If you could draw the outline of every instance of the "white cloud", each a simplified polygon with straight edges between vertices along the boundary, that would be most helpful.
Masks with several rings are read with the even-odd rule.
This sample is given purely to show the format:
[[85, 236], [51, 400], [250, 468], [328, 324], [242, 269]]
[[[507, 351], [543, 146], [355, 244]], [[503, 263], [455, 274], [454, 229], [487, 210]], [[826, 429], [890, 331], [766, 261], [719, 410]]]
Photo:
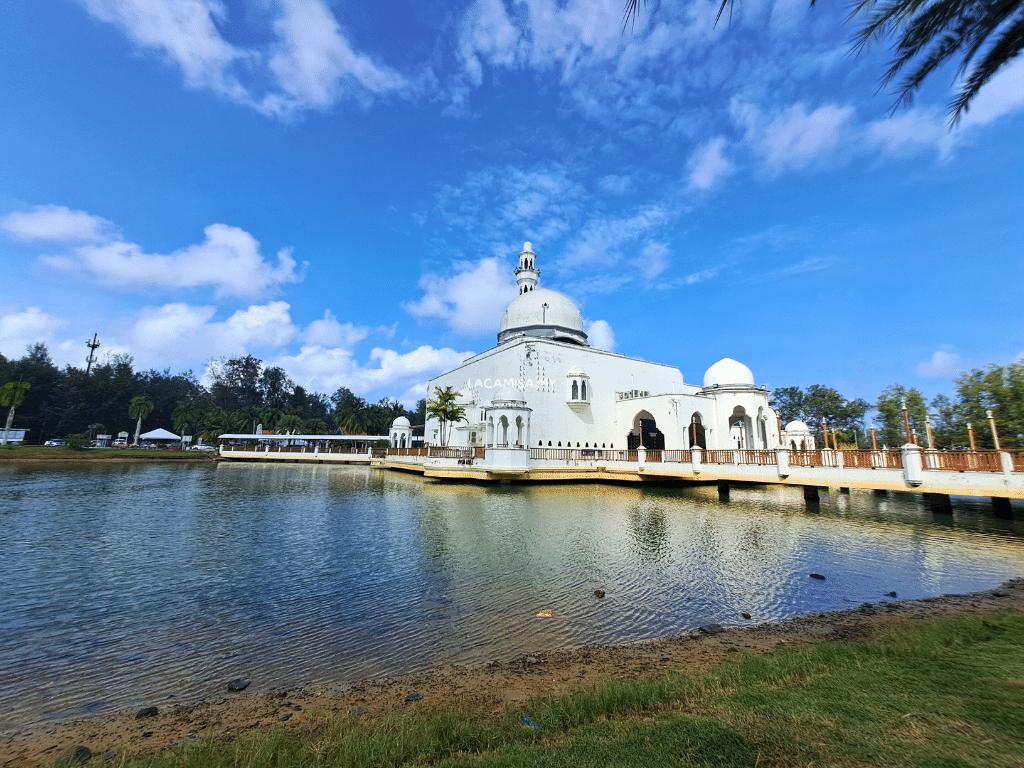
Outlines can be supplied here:
[[0, 353], [11, 359], [21, 358], [24, 354], [27, 346], [40, 342], [52, 346], [57, 330], [65, 326], [66, 322], [41, 310], [37, 307], [29, 307], [23, 310], [0, 312]]
[[14, 237], [23, 240], [87, 241], [98, 242], [107, 240], [114, 228], [110, 222], [100, 217], [91, 215], [83, 211], [74, 211], [64, 206], [54, 205], [40, 205], [29, 211], [12, 212], [0, 219], [0, 226]]
[[406, 79], [389, 68], [374, 64], [369, 57], [354, 52], [328, 7], [320, 0], [282, 0], [282, 15], [273, 23], [279, 39], [269, 65], [283, 93], [273, 93], [264, 100], [263, 108], [270, 113], [285, 114], [298, 109], [313, 108], [324, 109], [336, 102], [346, 86], [357, 85], [356, 95], [362, 91], [377, 95], [406, 87]]
[[187, 86], [207, 89], [271, 115], [286, 116], [305, 109], [325, 109], [348, 95], [364, 100], [373, 95], [407, 89], [409, 81], [386, 66], [375, 64], [367, 55], [355, 52], [324, 0], [282, 0], [277, 3], [251, 7], [246, 17], [247, 23], [269, 25], [265, 35], [247, 30], [249, 39], [270, 38], [265, 47], [240, 47], [227, 42], [220, 30], [232, 24], [225, 4], [216, 0], [79, 0], [93, 17], [116, 26], [141, 49], [159, 52], [182, 70]]
[[426, 293], [419, 301], [406, 303], [402, 306], [412, 316], [421, 319], [441, 319], [455, 331], [464, 334], [497, 333], [502, 311], [516, 296], [518, 292], [512, 280], [512, 271], [506, 263], [494, 257], [488, 257], [475, 262], [459, 262], [454, 265], [455, 274], [447, 277], [436, 274], [426, 274], [419, 280], [419, 285]]
[[298, 330], [291, 321], [289, 305], [281, 300], [236, 311], [224, 321], [212, 321], [217, 309], [211, 306], [193, 306], [181, 303], [173, 303], [144, 309], [139, 312], [127, 335], [127, 342], [134, 356], [144, 365], [169, 366], [178, 361], [191, 361], [213, 357], [233, 357], [246, 354], [258, 348], [271, 349], [285, 345], [298, 335]]
[[608, 322], [604, 320], [594, 320], [586, 324], [585, 329], [588, 337], [588, 341], [591, 346], [597, 349], [608, 351], [614, 351], [616, 346], [615, 336], [613, 330]]
[[927, 362], [920, 363], [915, 367], [915, 371], [919, 376], [933, 378], [949, 378], [963, 369], [964, 364], [959, 355], [949, 347], [933, 352], [931, 359]]
[[295, 382], [315, 391], [330, 393], [344, 385], [354, 392], [362, 394], [386, 388], [407, 387], [401, 401], [407, 403], [410, 392], [420, 391], [411, 402], [424, 396], [422, 382], [441, 373], [458, 367], [473, 352], [458, 352], [449, 348], [439, 349], [424, 345], [404, 354], [391, 350], [376, 348], [370, 354], [371, 365], [360, 365], [350, 350], [339, 348], [326, 348], [318, 346], [303, 346], [296, 355], [279, 355], [267, 363], [283, 367]]
[[622, 247], [655, 232], [672, 218], [673, 214], [664, 205], [647, 205], [630, 216], [590, 219], [579, 234], [568, 244], [559, 265], [563, 270], [574, 271], [595, 266], [610, 266], [620, 262]]
[[712, 188], [733, 171], [733, 164], [723, 156], [723, 151], [726, 145], [726, 140], [722, 137], [716, 137], [706, 143], [694, 153], [689, 162], [689, 175], [688, 184], [691, 189], [705, 191]]
[[796, 104], [787, 109], [768, 124], [758, 142], [758, 147], [764, 158], [767, 169], [771, 172], [778, 173], [788, 169], [803, 168], [833, 151], [839, 143], [841, 129], [854, 113], [853, 107], [839, 107], [835, 105], [825, 105], [808, 114], [804, 104]]
[[777, 114], [769, 121], [758, 107], [739, 99], [733, 99], [729, 110], [734, 123], [745, 130], [747, 143], [763, 159], [765, 170], [772, 176], [787, 170], [804, 168], [832, 153], [840, 143], [843, 130], [854, 114], [853, 107], [828, 104], [808, 113], [806, 105], [797, 103]]
[[948, 157], [956, 142], [956, 134], [951, 132], [936, 108], [912, 109], [893, 115], [887, 119], [870, 122], [865, 129], [865, 141], [868, 147], [877, 147], [887, 154], [897, 155], [909, 153], [925, 147], [935, 147], [942, 158]]
[[961, 129], [984, 125], [1024, 106], [1024, 58], [1017, 58], [998, 72], [978, 93], [960, 123]]
[[611, 174], [603, 177], [598, 180], [598, 185], [601, 190], [609, 194], [619, 195], [624, 194], [630, 190], [632, 186], [632, 179], [628, 176]]
[[349, 322], [341, 324], [328, 309], [324, 314], [323, 319], [314, 321], [310, 323], [303, 335], [303, 339], [306, 344], [313, 346], [352, 348], [369, 335], [369, 329], [365, 327], [359, 327]]
[[669, 267], [671, 260], [671, 251], [666, 244], [659, 242], [653, 242], [645, 245], [641, 252], [641, 257], [634, 262], [634, 266], [647, 280], [651, 280], [662, 274]]
[[70, 256], [41, 256], [39, 262], [54, 269], [83, 270], [92, 274], [105, 284], [145, 289], [152, 287], [177, 288], [215, 287], [218, 296], [260, 297], [283, 283], [299, 282], [300, 277], [289, 249], [278, 251], [276, 265], [269, 264], [260, 253], [258, 241], [242, 229], [223, 224], [211, 224], [204, 229], [206, 240], [202, 243], [186, 247], [169, 255], [147, 254], [137, 244], [119, 241], [77, 247]]
[[224, 5], [216, 0], [79, 0], [96, 19], [118, 26], [139, 47], [160, 51], [180, 67], [189, 86], [208, 88], [239, 101], [248, 99], [246, 91], [230, 71], [236, 61], [250, 58], [251, 54], [233, 46], [222, 38], [215, 24], [226, 22], [227, 15]]

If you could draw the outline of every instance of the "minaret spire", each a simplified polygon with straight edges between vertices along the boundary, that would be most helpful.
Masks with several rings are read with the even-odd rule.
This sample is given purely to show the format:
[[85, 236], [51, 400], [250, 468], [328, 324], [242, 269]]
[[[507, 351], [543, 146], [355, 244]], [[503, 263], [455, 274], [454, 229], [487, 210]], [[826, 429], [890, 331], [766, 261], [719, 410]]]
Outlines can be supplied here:
[[533, 290], [538, 286], [540, 271], [536, 269], [535, 262], [537, 255], [533, 252], [531, 242], [525, 242], [522, 251], [519, 255], [519, 265], [515, 272], [520, 295]]

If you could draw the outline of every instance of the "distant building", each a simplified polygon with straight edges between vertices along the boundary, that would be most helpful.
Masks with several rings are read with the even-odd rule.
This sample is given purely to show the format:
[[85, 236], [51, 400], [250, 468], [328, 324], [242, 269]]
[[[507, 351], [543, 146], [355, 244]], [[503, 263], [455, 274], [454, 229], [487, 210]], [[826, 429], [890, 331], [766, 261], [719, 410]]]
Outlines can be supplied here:
[[[580, 311], [566, 295], [540, 287], [537, 255], [528, 241], [520, 254], [516, 275], [520, 295], [503, 311], [496, 346], [467, 360], [458, 368], [429, 381], [428, 397], [433, 397], [436, 387], [454, 387], [467, 419], [453, 427], [444, 442], [453, 446], [611, 448], [687, 449], [696, 446], [709, 449], [772, 449], [790, 443], [769, 403], [767, 387], [757, 385], [749, 367], [725, 357], [706, 370], [701, 385], [687, 384], [678, 368], [590, 348]], [[428, 417], [423, 434], [426, 444], [442, 444], [441, 425]], [[409, 429], [408, 420], [397, 419], [392, 430], [392, 443]], [[795, 440], [798, 448], [805, 436]]]

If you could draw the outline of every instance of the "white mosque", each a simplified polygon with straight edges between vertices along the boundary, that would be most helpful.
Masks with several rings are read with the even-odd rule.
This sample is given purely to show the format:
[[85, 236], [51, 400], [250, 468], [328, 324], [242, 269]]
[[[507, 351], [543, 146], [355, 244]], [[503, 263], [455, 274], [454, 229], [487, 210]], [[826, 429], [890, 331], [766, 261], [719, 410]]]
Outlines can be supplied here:
[[[466, 417], [443, 436], [440, 423], [429, 418], [424, 428], [425, 444], [470, 447], [509, 448], [650, 449], [770, 449], [778, 447], [814, 448], [807, 425], [794, 421], [781, 433], [779, 421], [769, 405], [767, 387], [756, 385], [751, 369], [729, 357], [718, 361], [705, 372], [702, 385], [686, 384], [679, 369], [589, 347], [580, 311], [566, 295], [540, 287], [536, 253], [528, 241], [520, 254], [516, 276], [520, 294], [504, 310], [495, 347], [468, 359], [458, 368], [429, 381], [429, 398], [437, 388], [453, 387]], [[411, 444], [410, 423], [402, 417], [392, 426], [391, 445], [402, 448]]]

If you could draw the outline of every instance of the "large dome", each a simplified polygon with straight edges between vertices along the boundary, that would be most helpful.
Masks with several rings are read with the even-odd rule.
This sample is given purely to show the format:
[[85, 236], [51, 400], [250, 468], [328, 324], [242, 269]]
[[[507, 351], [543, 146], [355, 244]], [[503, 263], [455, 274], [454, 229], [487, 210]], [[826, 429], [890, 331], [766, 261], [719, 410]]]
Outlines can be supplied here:
[[754, 377], [752, 371], [746, 366], [730, 358], [724, 358], [716, 363], [707, 370], [704, 376], [704, 387], [724, 386], [754, 387]]
[[511, 302], [506, 309], [502, 318], [498, 338], [499, 344], [520, 336], [532, 336], [572, 342], [583, 345], [588, 344], [581, 312], [570, 299], [562, 294], [548, 289], [537, 288], [524, 293]]

